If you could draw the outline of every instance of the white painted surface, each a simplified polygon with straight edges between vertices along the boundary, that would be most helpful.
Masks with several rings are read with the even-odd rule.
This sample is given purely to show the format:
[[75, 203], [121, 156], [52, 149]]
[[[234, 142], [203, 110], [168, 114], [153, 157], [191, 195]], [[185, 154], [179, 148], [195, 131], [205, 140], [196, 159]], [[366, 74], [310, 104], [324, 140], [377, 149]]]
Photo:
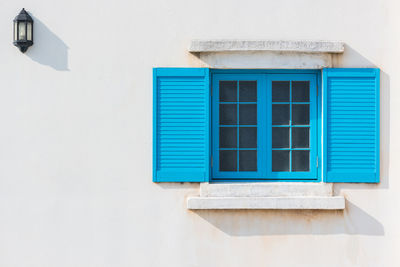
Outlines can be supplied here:
[[288, 196], [286, 197], [189, 197], [187, 201], [187, 208], [193, 210], [224, 210], [222, 209], [237, 210], [243, 209], [245, 210], [264, 209], [271, 210], [269, 209], [278, 210], [343, 210], [345, 207], [345, 200], [343, 196], [328, 197], [314, 196], [310, 196], [306, 197], [302, 196]]
[[[0, 3], [0, 266], [24, 267], [153, 266], [173, 267], [204, 266], [255, 267], [264, 266], [297, 267], [400, 266], [400, 215], [397, 211], [400, 204], [400, 138], [400, 65], [400, 2], [393, 0], [316, 1], [312, 0], [250, 1], [225, 0], [196, 2], [175, 0], [165, 1], [109, 1], [47, 0], [33, 1], [15, 0]], [[339, 184], [334, 186], [335, 195], [345, 195], [347, 208], [343, 211], [187, 211], [185, 198], [199, 193], [199, 184], [155, 184], [151, 182], [152, 163], [152, 66], [200, 67], [208, 64], [186, 50], [192, 39], [274, 39], [343, 40], [346, 44], [345, 52], [332, 58], [334, 67], [381, 67], [381, 181], [379, 185]], [[33, 14], [35, 21], [35, 44], [23, 55], [12, 44], [12, 21], [23, 6]], [[253, 66], [250, 58], [245, 66]]]
[[278, 197], [301, 196], [332, 196], [332, 183], [327, 183], [285, 182], [272, 182], [266, 183], [259, 182], [255, 183], [200, 183], [200, 196], [203, 197]]
[[214, 52], [198, 53], [199, 60], [205, 63], [204, 67], [217, 68], [233, 68], [238, 69], [242, 68], [261, 69], [319, 69], [327, 67], [332, 67], [332, 54], [324, 53], [306, 53], [284, 52], [259, 51], [249, 52], [244, 52], [240, 51], [238, 52]]
[[287, 52], [310, 53], [344, 53], [344, 43], [335, 41], [321, 41], [299, 40], [243, 40], [233, 39], [231, 40], [192, 40], [188, 50], [190, 52], [215, 52], [238, 51], [264, 51]]

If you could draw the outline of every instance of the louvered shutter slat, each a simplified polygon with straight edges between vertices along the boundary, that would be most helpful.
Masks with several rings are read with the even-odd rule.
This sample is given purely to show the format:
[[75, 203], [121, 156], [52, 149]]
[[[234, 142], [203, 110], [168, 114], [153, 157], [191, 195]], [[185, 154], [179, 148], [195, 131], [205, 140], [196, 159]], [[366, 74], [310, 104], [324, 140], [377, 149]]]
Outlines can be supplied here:
[[324, 106], [323, 110], [324, 122], [324, 178], [326, 182], [359, 182], [374, 183], [379, 182], [379, 69], [325, 69], [323, 73], [324, 96]]
[[209, 79], [209, 70], [201, 68], [157, 68], [153, 70], [154, 102], [154, 118], [153, 129], [154, 133], [153, 156], [153, 181], [158, 182], [204, 182], [209, 180], [209, 100], [210, 96]]

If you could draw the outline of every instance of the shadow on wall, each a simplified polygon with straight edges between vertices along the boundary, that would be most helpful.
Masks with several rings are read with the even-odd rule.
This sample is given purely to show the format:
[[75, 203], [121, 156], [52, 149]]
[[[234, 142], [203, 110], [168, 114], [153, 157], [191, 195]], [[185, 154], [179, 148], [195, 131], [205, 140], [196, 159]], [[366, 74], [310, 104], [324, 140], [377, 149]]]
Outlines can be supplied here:
[[380, 133], [380, 182], [379, 187], [389, 189], [389, 178], [390, 156], [390, 78], [388, 74], [381, 69], [380, 78]]
[[34, 20], [34, 45], [25, 53], [29, 57], [34, 61], [40, 63], [40, 64], [49, 66], [54, 69], [58, 71], [69, 71], [68, 66], [68, 46], [44, 24], [36, 17], [32, 16]]
[[[342, 234], [355, 235], [382, 236], [385, 234], [384, 227], [378, 220], [350, 201], [346, 199], [346, 209], [342, 211], [308, 210], [227, 210], [202, 210], [190, 212], [200, 217], [221, 231], [231, 236], [291, 235], [327, 235]], [[364, 190], [366, 194], [375, 190], [389, 189], [389, 171], [390, 163], [389, 159], [390, 151], [390, 77], [381, 67], [380, 78], [380, 184], [346, 183], [338, 183], [334, 184], [335, 195], [343, 194], [348, 195], [351, 199], [351, 192], [344, 192], [348, 190]], [[369, 60], [347, 45], [345, 45], [345, 52], [341, 55], [334, 55], [332, 59], [333, 67], [356, 68], [380, 68]], [[175, 190], [184, 189], [181, 184], [166, 185], [160, 184], [163, 189], [170, 190]], [[198, 192], [197, 185], [190, 188], [194, 191]]]
[[205, 211], [195, 211], [194, 213], [225, 233], [231, 236], [251, 236], [274, 235], [325, 235], [340, 234], [359, 235], [384, 236], [384, 228], [382, 224], [364, 211], [350, 202], [346, 200], [346, 207], [345, 211], [310, 210], [309, 211], [299, 210], [231, 210]]
[[334, 189], [335, 193], [339, 193], [343, 189], [368, 189], [372, 190], [377, 188], [382, 189], [388, 189], [389, 187], [390, 148], [390, 77], [383, 69], [376, 65], [359, 53], [349, 45], [345, 45], [345, 52], [342, 54], [335, 54], [332, 59], [333, 67], [358, 68], [380, 68], [380, 184], [351, 184], [341, 183], [335, 184]]
[[[344, 211], [338, 210], [242, 210], [198, 210], [188, 211], [190, 215], [198, 216], [219, 230], [230, 236], [252, 236], [275, 235], [330, 235], [341, 234], [354, 235], [381, 236], [385, 235], [384, 226], [372, 216], [350, 201], [346, 199], [346, 207]], [[184, 191], [186, 196], [198, 194], [199, 187], [199, 183], [159, 183], [158, 186], [165, 190], [174, 191], [177, 193]], [[182, 209], [186, 209], [186, 201], [182, 201]]]
[[[342, 189], [375, 189], [373, 188], [385, 189], [389, 189], [390, 131], [390, 76], [381, 68], [380, 77], [380, 184], [334, 184], [336, 193]], [[276, 60], [277, 53], [259, 51], [257, 52], [244, 52], [214, 53], [207, 53], [202, 58], [198, 52], [193, 54], [208, 66], [219, 68], [264, 68], [266, 60]], [[332, 67], [341, 68], [380, 68], [378, 66], [355, 50], [350, 45], [345, 45], [344, 53], [338, 54], [332, 54]], [[313, 60], [310, 56], [303, 58], [295, 53], [282, 52], [278, 54], [281, 58], [276, 64], [285, 68], [307, 68], [307, 63], [303, 60]], [[316, 60], [313, 65], [313, 67], [320, 65], [324, 62], [330, 62], [330, 60], [322, 60], [323, 62]], [[266, 65], [273, 65], [277, 62], [270, 62]], [[317, 58], [323, 56], [319, 55]]]

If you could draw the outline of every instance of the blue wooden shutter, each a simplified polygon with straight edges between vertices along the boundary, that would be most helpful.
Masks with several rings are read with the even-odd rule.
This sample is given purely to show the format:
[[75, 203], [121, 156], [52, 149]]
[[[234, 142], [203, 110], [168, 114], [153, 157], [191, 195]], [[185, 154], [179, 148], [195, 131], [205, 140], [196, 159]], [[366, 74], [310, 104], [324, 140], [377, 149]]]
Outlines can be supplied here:
[[153, 74], [153, 182], [204, 182], [209, 180], [210, 166], [210, 150], [209, 146], [210, 138], [210, 92], [209, 69], [201, 68], [154, 68]]
[[375, 183], [379, 182], [380, 163], [379, 152], [379, 69], [325, 69], [323, 72], [323, 116], [324, 126], [323, 130], [324, 140], [323, 148], [324, 150], [324, 180], [327, 182], [356, 182]]

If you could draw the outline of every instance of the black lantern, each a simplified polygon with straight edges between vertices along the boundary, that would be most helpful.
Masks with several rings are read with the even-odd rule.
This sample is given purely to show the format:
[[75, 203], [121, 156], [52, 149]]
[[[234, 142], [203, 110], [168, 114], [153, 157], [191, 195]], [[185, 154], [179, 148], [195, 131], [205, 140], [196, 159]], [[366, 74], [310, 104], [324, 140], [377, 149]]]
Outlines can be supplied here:
[[33, 45], [33, 20], [31, 16], [30, 16], [23, 8], [16, 18], [14, 20], [14, 45], [18, 47], [22, 53], [25, 53], [29, 47]]

